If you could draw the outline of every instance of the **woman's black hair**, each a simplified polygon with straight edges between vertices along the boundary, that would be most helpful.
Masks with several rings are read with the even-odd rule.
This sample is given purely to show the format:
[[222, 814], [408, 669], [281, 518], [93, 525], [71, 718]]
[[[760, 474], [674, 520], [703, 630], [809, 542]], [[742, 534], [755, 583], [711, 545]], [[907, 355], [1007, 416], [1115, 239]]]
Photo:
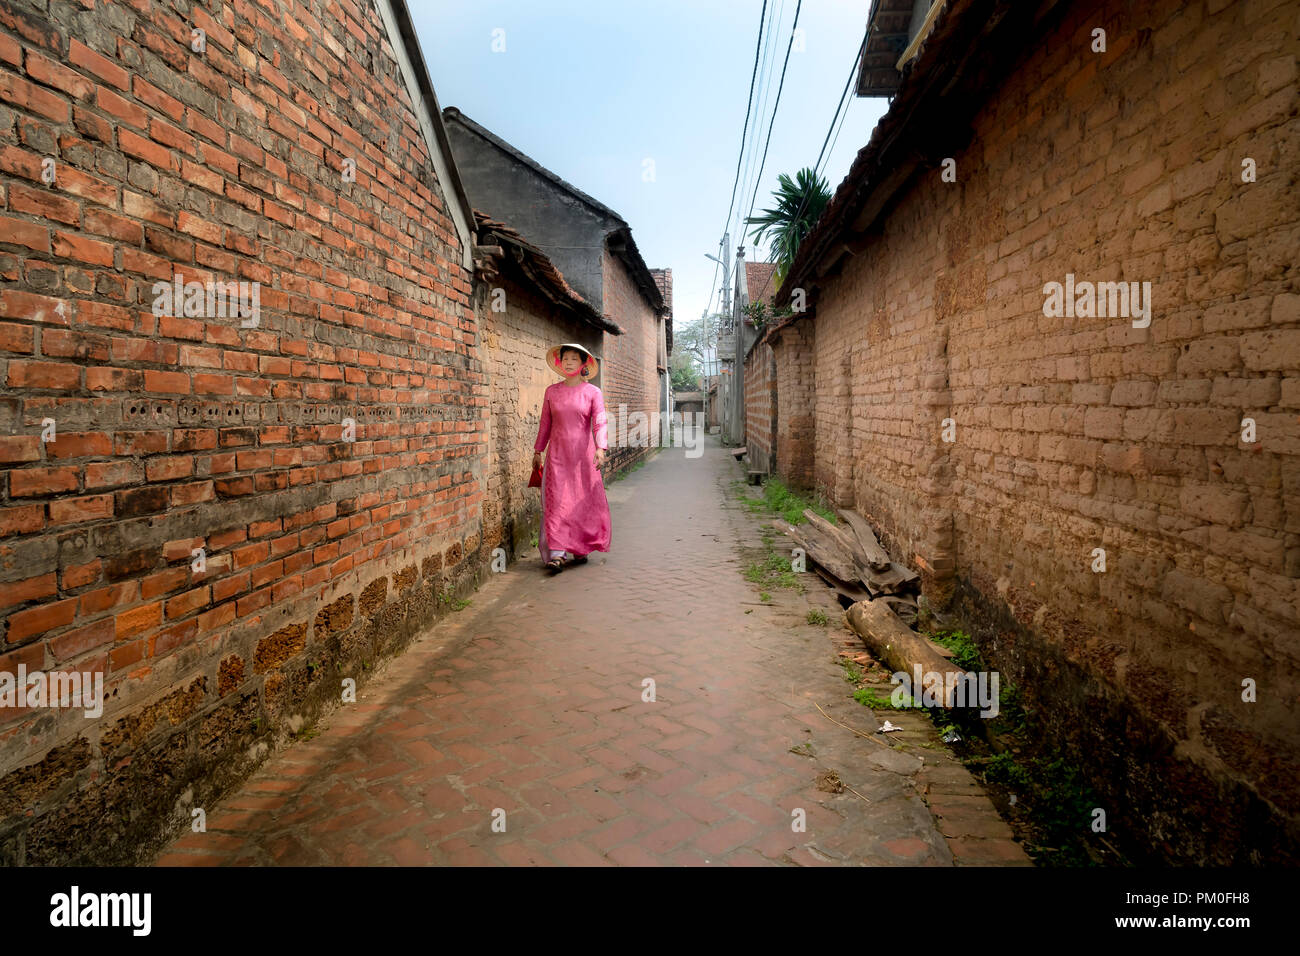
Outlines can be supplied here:
[[568, 346], [561, 349], [560, 356], [562, 361], [566, 353], [570, 352], [574, 352], [578, 354], [580, 359], [585, 362], [589, 356], [581, 350], [572, 346]]

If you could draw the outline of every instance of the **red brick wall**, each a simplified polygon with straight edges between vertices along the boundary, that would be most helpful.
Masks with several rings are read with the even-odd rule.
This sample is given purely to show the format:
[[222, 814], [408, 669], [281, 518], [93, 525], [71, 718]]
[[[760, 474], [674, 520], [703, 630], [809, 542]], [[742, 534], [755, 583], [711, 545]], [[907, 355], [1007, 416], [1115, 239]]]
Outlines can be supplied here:
[[[988, 658], [1033, 698], [1038, 717], [1088, 765], [1120, 842], [1153, 858], [1218, 863], [1295, 859], [1300, 806], [1294, 714], [1300, 627], [1300, 305], [1300, 212], [1294, 171], [1300, 158], [1294, 5], [1283, 3], [1115, 3], [1073, 5], [974, 118], [971, 145], [956, 155], [957, 183], [942, 183], [939, 168], [925, 170], [899, 196], [865, 252], [849, 258], [816, 298], [816, 482], [831, 497], [868, 513], [896, 552], [926, 568], [931, 598], [946, 601], [954, 558], [964, 615], [975, 624]], [[1154, 303], [1150, 328], [1135, 329], [1127, 318], [1045, 318], [1043, 285], [1071, 274], [1084, 281], [1151, 281]], [[1109, 52], [1091, 53], [1091, 30], [1106, 28]], [[1257, 421], [1258, 443], [1240, 441], [1244, 417]], [[1244, 678], [1259, 682], [1258, 702], [1242, 702]], [[1242, 182], [1242, 159], [1257, 161], [1258, 181]], [[1106, 549], [1106, 572], [1093, 573], [1093, 548]], [[944, 418], [955, 420], [955, 443], [940, 440]]]
[[[106, 673], [110, 702], [97, 722], [72, 711], [0, 712], [0, 860], [7, 862], [132, 862], [147, 859], [172, 827], [253, 769], [271, 745], [339, 697], [342, 677], [363, 678], [361, 663], [395, 650], [432, 618], [437, 592], [474, 572], [481, 506], [487, 399], [461, 249], [378, 11], [366, 2], [99, 3], [78, 8], [5, 0], [0, 10], [0, 334], [3, 500], [0, 506], [0, 668], [72, 668]], [[236, 318], [154, 316], [152, 286], [175, 275], [260, 282], [261, 324], [244, 329]], [[53, 189], [38, 180], [46, 155], [56, 160]], [[191, 571], [191, 548], [206, 549], [206, 572]], [[206, 52], [191, 50], [191, 28], [206, 30]], [[343, 159], [356, 159], [356, 183], [342, 182]], [[356, 421], [355, 443], [340, 440], [345, 416]], [[45, 417], [56, 422], [56, 441], [38, 438]]]
[[[604, 334], [604, 352], [602, 356], [600, 382], [609, 419], [609, 450], [606, 470], [611, 473], [623, 469], [648, 453], [648, 447], [616, 447], [620, 405], [626, 405], [625, 417], [629, 419], [634, 412], [642, 411], [650, 424], [659, 402], [659, 387], [657, 367], [658, 335], [656, 314], [639, 290], [622, 260], [606, 252], [604, 258], [603, 312], [625, 331], [622, 335]], [[661, 438], [652, 429], [649, 439], [650, 448], [657, 447]], [[632, 426], [630, 421], [626, 428], [630, 436]]]

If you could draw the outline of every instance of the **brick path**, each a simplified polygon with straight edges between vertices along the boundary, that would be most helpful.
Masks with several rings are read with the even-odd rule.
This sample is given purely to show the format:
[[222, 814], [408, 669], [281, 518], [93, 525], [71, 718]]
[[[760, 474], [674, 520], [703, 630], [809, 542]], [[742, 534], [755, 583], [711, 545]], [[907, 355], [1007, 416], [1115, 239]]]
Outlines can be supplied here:
[[[851, 700], [834, 653], [853, 642], [839, 628], [839, 607], [814, 580], [806, 597], [783, 590], [766, 606], [742, 576], [741, 545], [758, 546], [762, 518], [744, 512], [729, 487], [744, 469], [711, 436], [703, 457], [688, 460], [681, 448], [663, 449], [645, 467], [608, 487], [614, 527], [611, 553], [549, 579], [533, 554], [483, 584], [471, 603], [378, 672], [355, 703], [321, 720], [319, 736], [288, 745], [220, 807], [209, 809], [206, 834], [186, 834], [161, 855], [160, 864], [396, 864], [685, 865], [1025, 863], [1021, 849], [966, 771], [939, 750], [910, 753], [856, 735], [820, 713], [872, 735], [878, 727], [870, 711]], [[816, 775], [832, 767], [851, 790], [831, 794], [815, 788]], [[805, 623], [810, 603], [826, 609], [830, 628]], [[912, 736], [926, 734], [929, 720], [909, 713]], [[656, 702], [642, 702], [644, 678], [655, 680]], [[806, 812], [806, 832], [792, 831], [792, 810]], [[505, 811], [505, 832], [492, 831], [495, 808]], [[814, 756], [791, 754], [790, 747], [808, 744]], [[937, 820], [918, 792], [927, 791]]]

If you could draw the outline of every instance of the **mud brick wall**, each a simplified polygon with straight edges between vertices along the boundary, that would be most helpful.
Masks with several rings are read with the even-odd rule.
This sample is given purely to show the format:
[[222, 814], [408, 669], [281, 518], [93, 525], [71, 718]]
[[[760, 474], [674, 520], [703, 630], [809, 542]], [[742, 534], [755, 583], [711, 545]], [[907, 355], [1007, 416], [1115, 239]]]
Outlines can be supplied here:
[[624, 262], [612, 254], [604, 252], [603, 314], [623, 329], [622, 336], [605, 332], [599, 383], [602, 390], [610, 427], [606, 473], [612, 474], [624, 469], [647, 455], [660, 441], [658, 434], [650, 433], [648, 447], [618, 447], [619, 405], [626, 405], [627, 433], [630, 441], [632, 428], [630, 418], [637, 410], [645, 414], [648, 427], [659, 404], [659, 384], [657, 368], [659, 318], [638, 287]]
[[558, 314], [554, 306], [532, 293], [515, 272], [496, 277], [490, 285], [504, 290], [505, 312], [492, 312], [490, 289], [480, 282], [478, 304], [491, 402], [491, 427], [488, 443], [487, 494], [484, 504], [482, 540], [488, 555], [494, 547], [504, 547], [510, 561], [534, 547], [530, 542], [541, 521], [540, 489], [528, 487], [545, 389], [561, 379], [545, 367], [546, 352], [557, 343], [574, 342], [600, 352], [601, 330]]
[[[1296, 861], [1300, 794], [1294, 712], [1300, 681], [1300, 213], [1295, 172], [1300, 159], [1297, 76], [1300, 15], [1286, 2], [1074, 3], [1023, 57], [971, 121], [973, 137], [956, 158], [957, 183], [944, 183], [936, 161], [898, 194], [861, 255], [848, 257], [816, 298], [816, 483], [833, 499], [859, 507], [905, 560], [960, 581], [957, 607], [974, 627], [989, 660], [1030, 697], [1037, 716], [1090, 770], [1116, 840], [1140, 858], [1205, 863]], [[1128, 318], [1046, 318], [1043, 286], [1071, 274], [1084, 281], [1151, 281], [1154, 303], [1150, 328], [1134, 328]], [[1107, 30], [1108, 52], [1089, 50], [1096, 26]], [[1241, 440], [1245, 417], [1257, 422], [1257, 442]], [[1241, 699], [1247, 677], [1258, 683], [1257, 703]], [[926, 588], [940, 605], [949, 598], [930, 575]], [[1257, 182], [1241, 181], [1246, 158], [1256, 161]], [[1105, 573], [1093, 572], [1094, 548], [1106, 550]], [[941, 441], [944, 418], [955, 422], [955, 443]]]
[[[341, 680], [400, 647], [433, 619], [444, 589], [465, 588], [477, 565], [487, 422], [486, 388], [457, 233], [377, 9], [365, 2], [51, 3], [0, 1], [0, 521], [0, 667], [104, 672], [108, 699], [102, 719], [87, 720], [80, 710], [0, 710], [0, 860], [7, 863], [137, 863], [255, 768], [275, 744], [341, 698]], [[260, 324], [209, 315], [156, 316], [153, 285], [174, 277], [260, 282]], [[54, 159], [54, 185], [40, 181], [44, 158]], [[356, 160], [356, 182], [343, 182], [343, 159]], [[206, 31], [206, 51], [190, 46], [195, 27]], [[55, 422], [55, 441], [41, 441], [43, 419]], [[355, 441], [343, 438], [343, 418], [355, 420]], [[206, 569], [191, 566], [197, 548], [205, 549]]]
[[815, 326], [811, 321], [802, 320], [782, 329], [771, 343], [776, 369], [776, 391], [775, 404], [776, 426], [775, 470], [794, 486], [805, 489], [813, 485], [814, 464], [817, 450], [814, 414], [816, 405], [815, 344]]
[[745, 360], [744, 380], [745, 398], [745, 431], [748, 454], [748, 468], [770, 473], [774, 465], [774, 445], [777, 389], [775, 360], [771, 347], [766, 343], [758, 342], [751, 349]]

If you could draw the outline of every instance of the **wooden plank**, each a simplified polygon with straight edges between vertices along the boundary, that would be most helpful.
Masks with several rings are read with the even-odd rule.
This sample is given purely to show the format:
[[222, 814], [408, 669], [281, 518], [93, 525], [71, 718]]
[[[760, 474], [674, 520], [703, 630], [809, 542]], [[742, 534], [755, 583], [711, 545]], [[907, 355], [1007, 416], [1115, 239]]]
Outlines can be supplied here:
[[840, 594], [854, 602], [871, 599], [869, 593], [866, 589], [855, 583], [845, 582], [837, 578], [819, 565], [814, 564], [813, 569], [815, 573]]
[[836, 511], [850, 527], [864, 555], [864, 563], [873, 570], [882, 571], [887, 570], [892, 562], [889, 555], [880, 544], [866, 519], [852, 510], [842, 509]]
[[805, 526], [799, 528], [780, 522], [776, 524], [779, 530], [784, 530], [804, 551], [808, 559], [821, 566], [843, 582], [856, 584], [859, 580], [858, 567], [849, 557], [841, 552], [837, 542], [821, 534], [817, 529]]

